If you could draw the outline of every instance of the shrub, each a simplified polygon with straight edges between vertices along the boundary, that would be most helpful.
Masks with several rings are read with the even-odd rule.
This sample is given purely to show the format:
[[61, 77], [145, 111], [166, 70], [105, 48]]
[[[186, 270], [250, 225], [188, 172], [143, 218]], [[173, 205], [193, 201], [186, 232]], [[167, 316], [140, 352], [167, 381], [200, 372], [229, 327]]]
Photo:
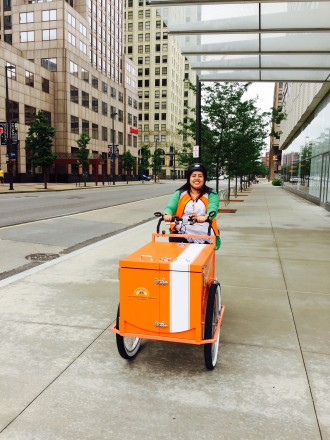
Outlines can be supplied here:
[[272, 181], [272, 185], [275, 186], [281, 186], [282, 184], [282, 180], [280, 179], [273, 179]]

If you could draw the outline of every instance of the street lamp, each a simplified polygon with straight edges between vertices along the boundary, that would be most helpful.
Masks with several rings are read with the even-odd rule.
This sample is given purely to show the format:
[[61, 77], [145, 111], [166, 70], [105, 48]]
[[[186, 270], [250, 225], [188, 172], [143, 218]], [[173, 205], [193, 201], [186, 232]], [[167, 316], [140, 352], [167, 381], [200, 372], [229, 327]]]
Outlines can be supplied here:
[[6, 65], [5, 68], [5, 74], [6, 102], [6, 114], [7, 136], [7, 148], [8, 162], [9, 184], [9, 190], [14, 190], [13, 183], [13, 166], [11, 157], [12, 149], [12, 141], [11, 132], [10, 115], [9, 102], [8, 79], [8, 70], [12, 70], [16, 67], [12, 65]]
[[[115, 140], [114, 123], [114, 119], [115, 117], [118, 113], [114, 111], [111, 113], [112, 123], [112, 147], [111, 156], [113, 160], [113, 185], [115, 185], [115, 160], [116, 156], [115, 151]], [[117, 148], [118, 152], [119, 154], [119, 150]], [[112, 164], [111, 167], [112, 169]]]

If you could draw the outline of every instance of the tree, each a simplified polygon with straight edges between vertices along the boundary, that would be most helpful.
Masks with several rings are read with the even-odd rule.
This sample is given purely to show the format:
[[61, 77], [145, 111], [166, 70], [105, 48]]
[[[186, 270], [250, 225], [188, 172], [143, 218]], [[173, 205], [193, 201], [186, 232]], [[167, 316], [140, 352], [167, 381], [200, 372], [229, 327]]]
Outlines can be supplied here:
[[123, 154], [122, 158], [124, 170], [126, 171], [126, 181], [128, 185], [128, 177], [135, 163], [135, 159], [133, 155], [131, 154], [129, 150], [128, 150]]
[[54, 162], [57, 156], [52, 152], [53, 139], [56, 131], [54, 127], [51, 127], [45, 114], [40, 110], [37, 114], [28, 131], [25, 146], [29, 160], [33, 167], [41, 167], [43, 176], [44, 188], [47, 189], [48, 176], [50, 167]]
[[[209, 128], [209, 140], [203, 146], [203, 162], [205, 157], [212, 162], [215, 169], [215, 174], [218, 177], [220, 170], [224, 170], [228, 176], [228, 197], [230, 197], [230, 179], [236, 176], [236, 192], [237, 190], [237, 177], [245, 175], [251, 174], [254, 165], [259, 156], [265, 139], [268, 135], [268, 128], [270, 113], [265, 113], [259, 114], [259, 110], [256, 107], [254, 99], [246, 100], [242, 99], [250, 84], [230, 83], [217, 83], [211, 86], [204, 87], [203, 91], [204, 105], [201, 107], [204, 115], [204, 122]], [[218, 180], [217, 178], [216, 189], [218, 190]]]
[[145, 144], [141, 146], [140, 153], [140, 157], [138, 171], [139, 175], [143, 175], [148, 173], [147, 171], [149, 168], [150, 164], [149, 162], [151, 155], [150, 149], [148, 145]]
[[88, 174], [89, 160], [88, 161], [89, 151], [87, 147], [89, 143], [90, 139], [90, 137], [88, 133], [84, 132], [82, 133], [81, 133], [80, 137], [77, 141], [77, 143], [79, 148], [76, 154], [78, 159], [79, 164], [83, 167], [82, 168], [84, 179], [84, 186], [86, 186], [86, 178]]
[[152, 157], [152, 163], [151, 163], [153, 170], [154, 175], [154, 179], [155, 183], [157, 181], [157, 177], [161, 171], [162, 168], [164, 151], [160, 148], [156, 148], [156, 149], [153, 156]]

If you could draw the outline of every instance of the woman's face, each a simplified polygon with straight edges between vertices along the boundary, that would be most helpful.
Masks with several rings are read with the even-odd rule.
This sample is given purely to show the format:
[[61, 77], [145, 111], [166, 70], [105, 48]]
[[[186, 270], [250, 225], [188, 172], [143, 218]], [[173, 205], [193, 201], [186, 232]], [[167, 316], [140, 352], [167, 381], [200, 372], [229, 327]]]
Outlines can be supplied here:
[[195, 189], [198, 190], [202, 188], [204, 184], [204, 176], [202, 172], [198, 171], [195, 171], [191, 174], [190, 179], [190, 186]]

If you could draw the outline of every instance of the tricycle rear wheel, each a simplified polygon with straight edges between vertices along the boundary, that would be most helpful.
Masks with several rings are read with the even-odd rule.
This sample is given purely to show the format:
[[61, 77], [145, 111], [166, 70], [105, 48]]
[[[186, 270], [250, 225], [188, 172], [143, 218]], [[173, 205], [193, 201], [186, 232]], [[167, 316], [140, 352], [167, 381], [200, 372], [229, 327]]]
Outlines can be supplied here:
[[[205, 320], [205, 324], [204, 339], [212, 339], [214, 336], [218, 322], [220, 318], [221, 304], [221, 291], [220, 284], [216, 281], [211, 284], [209, 291]], [[220, 329], [217, 338], [215, 342], [204, 345], [204, 355], [205, 365], [208, 370], [213, 370], [217, 362], [218, 353], [220, 337]]]
[[[136, 355], [140, 347], [142, 339], [135, 337], [127, 337], [116, 334], [116, 342], [118, 351], [121, 357], [128, 360], [133, 359]], [[117, 330], [120, 330], [120, 306], [118, 306], [116, 325]]]

